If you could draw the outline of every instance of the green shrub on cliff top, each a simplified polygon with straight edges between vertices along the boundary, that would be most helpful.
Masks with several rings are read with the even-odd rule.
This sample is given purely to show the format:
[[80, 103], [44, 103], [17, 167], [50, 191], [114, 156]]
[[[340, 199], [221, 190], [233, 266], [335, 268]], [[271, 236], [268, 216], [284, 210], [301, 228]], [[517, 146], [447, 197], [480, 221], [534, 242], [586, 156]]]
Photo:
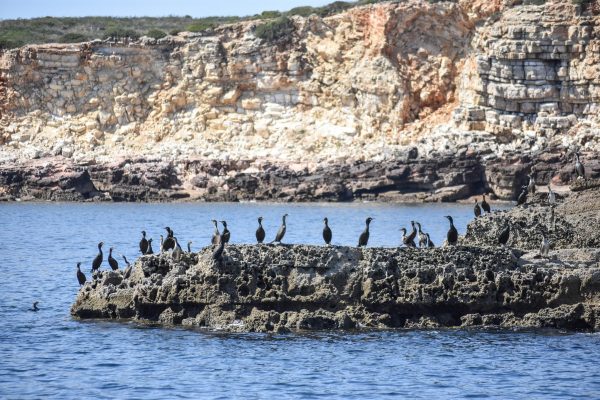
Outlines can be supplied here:
[[260, 25], [255, 28], [255, 34], [257, 37], [270, 42], [278, 41], [284, 39], [289, 38], [294, 31], [295, 27], [292, 20], [286, 16], [284, 16], [271, 21], [267, 22]]
[[146, 36], [150, 37], [154, 39], [160, 39], [168, 35], [164, 31], [157, 29], [152, 29], [146, 33]]

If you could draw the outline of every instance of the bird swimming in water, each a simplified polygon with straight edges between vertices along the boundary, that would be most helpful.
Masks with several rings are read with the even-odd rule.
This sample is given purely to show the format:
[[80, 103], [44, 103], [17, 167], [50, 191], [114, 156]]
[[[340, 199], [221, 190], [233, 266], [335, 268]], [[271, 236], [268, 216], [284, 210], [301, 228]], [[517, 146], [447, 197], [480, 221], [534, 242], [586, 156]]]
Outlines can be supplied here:
[[168, 226], [164, 228], [166, 229], [168, 233], [162, 244], [162, 251], [166, 251], [171, 250], [175, 248], [175, 242], [173, 239], [174, 234], [170, 227], [169, 228]]
[[426, 234], [422, 231], [422, 227], [420, 223], [419, 222], [415, 222], [416, 226], [417, 224], [418, 238], [418, 242], [419, 248], [425, 248], [427, 245], [427, 238]]
[[103, 259], [103, 254], [102, 250], [103, 242], [99, 242], [98, 244], [98, 248], [99, 252], [97, 256], [93, 260], [91, 272], [93, 273], [97, 271], [100, 267], [102, 263]]
[[481, 216], [482, 211], [480, 206], [477, 200], [478, 199], [475, 199], [474, 214], [476, 218]]
[[503, 246], [505, 246], [507, 244], [510, 237], [510, 224], [507, 224], [505, 228], [501, 231], [498, 237], [498, 243]]
[[181, 246], [180, 246], [176, 237], [173, 237], [173, 238], [175, 245], [174, 249], [172, 253], [172, 258], [176, 260], [178, 260], [182, 257], [183, 253]]
[[485, 198], [485, 193], [482, 197], [481, 207], [484, 212], [489, 213], [491, 212], [491, 208], [489, 204], [488, 203]]
[[146, 231], [143, 231], [141, 232], [143, 236], [139, 243], [140, 253], [141, 251], [142, 255], [146, 254], [148, 249], [148, 242], [146, 238]]
[[369, 232], [369, 228], [370, 224], [373, 219], [374, 218], [368, 217], [365, 222], [366, 224], [365, 230], [363, 231], [359, 237], [358, 246], [358, 247], [362, 247], [367, 246], [370, 234]]
[[528, 193], [528, 189], [527, 186], [523, 186], [522, 189], [522, 190], [517, 199], [517, 206], [525, 204], [525, 203], [527, 200]]
[[191, 240], [187, 242], [187, 245], [188, 253], [192, 253], [191, 246], [194, 243]]
[[264, 240], [266, 235], [265, 231], [262, 225], [263, 217], [258, 217], [258, 223], [259, 225], [257, 229], [255, 234], [257, 242], [258, 243], [263, 243]]
[[117, 260], [114, 257], [113, 259], [112, 253], [113, 249], [112, 246], [109, 250], [108, 262], [112, 270], [115, 271], [119, 268]]
[[36, 300], [34, 303], [33, 301], [32, 308], [28, 309], [30, 311], [35, 312], [39, 311], [39, 307], [38, 309], [37, 304], [39, 304], [38, 300], [37, 302]]
[[553, 192], [549, 183], [548, 185], [548, 203], [551, 205], [556, 204], [556, 196], [554, 190]]
[[218, 228], [218, 224], [217, 220], [214, 220], [214, 219], [210, 221], [214, 223], [215, 229], [213, 235], [211, 239], [211, 243], [214, 245], [219, 244], [220, 238], [220, 233]]
[[228, 243], [230, 239], [231, 234], [227, 227], [227, 222], [223, 220], [224, 221], [220, 221], [223, 225], [223, 230], [221, 234], [221, 239], [226, 243]]
[[281, 243], [282, 240], [286, 232], [286, 218], [288, 215], [287, 213], [283, 215], [282, 220], [282, 224], [279, 229], [274, 240], [270, 243]]
[[451, 245], [453, 245], [457, 243], [458, 239], [458, 232], [453, 223], [453, 218], [450, 216], [445, 216], [449, 221], [450, 225], [449, 229], [447, 233], [447, 243]]
[[402, 244], [406, 247], [416, 247], [414, 241], [410, 241], [408, 236], [406, 235], [407, 231], [404, 227], [399, 230], [402, 232], [402, 236], [401, 241], [402, 239]]
[[328, 218], [325, 217], [323, 221], [324, 221], [324, 226], [322, 234], [324, 240], [327, 245], [328, 245], [331, 243], [332, 237], [332, 231], [328, 225]]
[[576, 161], [575, 164], [575, 171], [577, 175], [577, 179], [585, 179], [585, 168], [583, 164], [580, 160], [580, 156], [578, 152], [575, 152]]
[[81, 262], [78, 262], [77, 265], [77, 273], [76, 273], [78, 281], [80, 286], [82, 286], [84, 285], [86, 281], [86, 277], [85, 275], [80, 269]]
[[548, 257], [550, 247], [550, 243], [546, 236], [542, 231], [541, 233], [542, 239], [540, 247], [540, 255], [543, 257]]
[[428, 233], [425, 234], [427, 238], [427, 248], [435, 248], [435, 244], [431, 241], [430, 236]]
[[528, 188], [528, 192], [532, 194], [535, 194], [536, 186], [535, 180], [533, 176], [533, 173], [531, 173], [527, 175], [529, 179], [527, 187]]
[[153, 254], [152, 243], [152, 238], [151, 238], [149, 239], [148, 240], [148, 249], [146, 253], [148, 255], [149, 255]]

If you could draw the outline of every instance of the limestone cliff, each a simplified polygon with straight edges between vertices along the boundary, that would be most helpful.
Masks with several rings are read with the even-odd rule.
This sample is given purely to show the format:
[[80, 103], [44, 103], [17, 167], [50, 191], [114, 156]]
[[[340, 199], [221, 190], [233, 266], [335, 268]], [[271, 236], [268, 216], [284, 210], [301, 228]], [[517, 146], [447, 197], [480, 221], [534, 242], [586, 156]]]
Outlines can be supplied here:
[[[287, 39], [273, 43], [258, 39], [253, 32], [260, 20], [224, 26], [204, 34], [182, 34], [157, 41], [143, 37], [138, 43], [98, 41], [76, 45], [32, 45], [3, 53], [0, 62], [0, 157], [17, 164], [2, 173], [0, 192], [26, 197], [28, 190], [14, 186], [14, 177], [30, 159], [61, 156], [66, 159], [44, 161], [90, 173], [92, 186], [111, 186], [105, 181], [94, 181], [94, 165], [106, 170], [109, 163], [131, 164], [133, 158], [172, 163], [178, 178], [168, 189], [190, 197], [228, 199], [227, 180], [237, 180], [232, 186], [244, 193], [244, 181], [253, 179], [269, 193], [273, 185], [265, 169], [272, 165], [286, 177], [276, 193], [292, 190], [298, 184], [289, 175], [319, 176], [308, 197], [319, 198], [319, 191], [329, 193], [333, 199], [361, 197], [361, 189], [327, 183], [338, 180], [338, 171], [330, 177], [317, 172], [365, 163], [354, 178], [368, 194], [422, 192], [425, 199], [438, 200], [461, 198], [488, 189], [505, 198], [513, 196], [517, 184], [536, 162], [546, 164], [541, 181], [565, 182], [565, 155], [578, 148], [589, 161], [598, 149], [598, 110], [600, 75], [598, 68], [598, 19], [592, 6], [585, 9], [565, 1], [551, 0], [542, 5], [520, 5], [515, 2], [485, 1], [434, 2], [414, 0], [363, 6], [324, 19], [293, 17], [294, 31]], [[475, 164], [475, 172], [465, 177], [460, 162]], [[213, 173], [206, 173], [214, 159], [224, 166]], [[370, 169], [377, 182], [359, 174]], [[30, 174], [20, 182], [34, 182]], [[291, 193], [288, 198], [302, 198], [301, 194]], [[118, 176], [128, 175], [126, 167]]]

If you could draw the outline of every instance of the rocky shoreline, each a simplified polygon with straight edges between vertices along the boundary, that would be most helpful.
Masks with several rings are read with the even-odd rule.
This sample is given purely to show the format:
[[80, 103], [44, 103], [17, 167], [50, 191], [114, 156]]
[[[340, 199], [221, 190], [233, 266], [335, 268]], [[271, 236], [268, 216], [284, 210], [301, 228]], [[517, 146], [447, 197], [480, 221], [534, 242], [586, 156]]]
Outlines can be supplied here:
[[[590, 188], [561, 199], [556, 207], [556, 224], [551, 230], [545, 219], [536, 217], [548, 206], [539, 198], [533, 197], [531, 202], [507, 212], [497, 212], [479, 218], [470, 224], [466, 235], [457, 246], [428, 249], [393, 248], [360, 248], [337, 246], [280, 245], [228, 245], [220, 262], [213, 261], [210, 246], [175, 260], [168, 254], [143, 256], [134, 263], [131, 273], [126, 279], [120, 271], [105, 272], [81, 288], [71, 310], [73, 317], [84, 319], [96, 318], [144, 321], [153, 323], [240, 332], [282, 332], [317, 329], [365, 329], [458, 327], [551, 328], [578, 331], [600, 331], [600, 261], [599, 235], [590, 228], [585, 236], [594, 235], [584, 242], [575, 235], [571, 241], [557, 239], [561, 235], [590, 222], [594, 209], [586, 210], [600, 189]], [[494, 229], [509, 222], [514, 226], [508, 248], [476, 239], [486, 230], [494, 238]], [[549, 257], [541, 258], [535, 248], [539, 237], [538, 230], [549, 230], [555, 237]], [[534, 215], [533, 221], [518, 222], [526, 214]]]

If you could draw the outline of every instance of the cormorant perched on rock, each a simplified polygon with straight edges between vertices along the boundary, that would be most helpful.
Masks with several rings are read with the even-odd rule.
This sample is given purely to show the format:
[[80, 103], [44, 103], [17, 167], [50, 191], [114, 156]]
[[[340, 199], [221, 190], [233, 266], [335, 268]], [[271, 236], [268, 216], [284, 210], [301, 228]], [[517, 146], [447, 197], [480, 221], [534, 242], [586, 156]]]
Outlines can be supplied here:
[[288, 215], [287, 213], [283, 215], [282, 220], [282, 224], [279, 229], [274, 240], [270, 243], [274, 243], [276, 242], [280, 244], [286, 232], [286, 218]]
[[527, 201], [528, 191], [528, 190], [527, 186], [524, 186], [523, 185], [522, 190], [517, 199], [517, 206], [522, 205]]
[[39, 307], [38, 309], [37, 304], [39, 304], [38, 300], [37, 302], [36, 300], [34, 303], [33, 301], [32, 308], [29, 309], [29, 311], [35, 312], [39, 311]]
[[99, 242], [98, 245], [99, 254], [93, 260], [91, 272], [93, 273], [97, 271], [100, 267], [102, 263], [103, 259], [103, 254], [102, 250], [103, 242]]
[[258, 223], [259, 225], [257, 229], [255, 234], [257, 242], [258, 243], [263, 243], [266, 234], [262, 224], [263, 217], [258, 217]]
[[556, 197], [555, 192], [552, 191], [550, 184], [548, 184], [548, 203], [551, 205], [556, 204]]
[[430, 236], [428, 233], [425, 234], [427, 238], [427, 248], [435, 248], [435, 244], [431, 241]]
[[152, 238], [151, 238], [149, 239], [148, 240], [148, 249], [146, 253], [148, 255], [149, 255], [153, 254], [152, 243]]
[[420, 223], [418, 222], [414, 223], [417, 225], [418, 233], [418, 240], [419, 248], [423, 248], [427, 246], [427, 238], [426, 234], [422, 231], [422, 227]]
[[167, 251], [175, 248], [175, 242], [173, 239], [174, 234], [170, 227], [165, 227], [168, 233], [167, 237], [164, 240], [162, 245], [162, 249], [163, 251]]
[[370, 234], [369, 232], [369, 228], [370, 224], [373, 219], [374, 218], [368, 217], [365, 222], [366, 224], [365, 230], [360, 235], [358, 243], [358, 247], [362, 247], [367, 246]]
[[193, 242], [191, 240], [187, 242], [187, 245], [188, 253], [192, 253], [191, 246]]
[[491, 212], [491, 208], [489, 204], [487, 202], [485, 198], [485, 193], [482, 197], [481, 207], [484, 212], [489, 213]]
[[127, 266], [124, 271], [123, 275], [124, 279], [128, 279], [131, 273], [132, 269], [132, 267], [125, 256], [123, 255], [121, 255], [124, 261]]
[[113, 249], [112, 246], [109, 250], [108, 262], [112, 270], [115, 271], [119, 268], [117, 260], [114, 257], [113, 259], [112, 253]]
[[482, 211], [480, 206], [476, 198], [475, 200], [474, 213], [476, 218], [481, 216]]
[[218, 241], [218, 245], [214, 251], [213, 250], [212, 256], [213, 260], [217, 261], [221, 261], [225, 245], [225, 241], [221, 240], [219, 236]]
[[450, 226], [450, 227], [447, 233], [447, 241], [449, 245], [453, 245], [457, 243], [458, 239], [458, 232], [453, 223], [453, 218], [450, 216], [444, 216], [449, 220]]
[[408, 235], [407, 240], [412, 243], [411, 246], [412, 247], [416, 247], [414, 240], [417, 234], [417, 231], [415, 227], [415, 221], [411, 221], [412, 230], [410, 234]]
[[499, 244], [504, 245], [502, 246], [506, 245], [510, 237], [510, 226], [508, 223], [505, 228], [501, 231], [498, 237], [498, 240]]
[[81, 262], [78, 262], [77, 265], [77, 273], [76, 273], [78, 281], [80, 286], [82, 286], [84, 285], [86, 281], [86, 277], [85, 275], [80, 269]]
[[222, 240], [226, 243], [228, 243], [230, 239], [230, 231], [228, 230], [226, 221], [222, 220], [224, 221], [220, 221], [223, 225], [223, 231], [221, 235], [221, 240]]
[[121, 255], [127, 267], [131, 266], [130, 265], [130, 264], [127, 259], [125, 255]]
[[529, 179], [527, 187], [529, 193], [534, 194], [535, 194], [536, 186], [535, 180], [533, 176], [533, 173], [528, 174], [528, 176]]
[[179, 260], [183, 254], [183, 251], [181, 247], [178, 242], [177, 238], [175, 237], [173, 237], [173, 238], [175, 245], [174, 249], [172, 253], [172, 258], [176, 260]]
[[146, 253], [148, 249], [148, 242], [146, 238], [146, 231], [143, 231], [141, 232], [143, 236], [139, 243], [139, 247], [142, 254], [142, 255], [146, 254]]
[[575, 152], [576, 161], [575, 164], [575, 170], [578, 179], [585, 179], [585, 169], [583, 164], [582, 164], [580, 160], [580, 156], [578, 152]]
[[543, 232], [541, 232], [542, 239], [540, 247], [540, 255], [544, 257], [548, 257], [550, 247], [550, 243], [549, 241]]
[[331, 243], [332, 237], [332, 232], [329, 226], [328, 225], [328, 218], [325, 217], [323, 221], [324, 221], [324, 225], [323, 232], [322, 231], [323, 238], [326, 244], [328, 245]]
[[415, 243], [414, 242], [409, 240], [409, 236], [406, 235], [407, 231], [406, 228], [401, 228], [400, 230], [402, 233], [402, 244], [407, 247], [416, 247]]
[[214, 245], [219, 244], [220, 238], [220, 233], [218, 228], [218, 224], [217, 220], [214, 220], [214, 219], [210, 221], [214, 223], [215, 229], [213, 235], [211, 239], [211, 243]]

